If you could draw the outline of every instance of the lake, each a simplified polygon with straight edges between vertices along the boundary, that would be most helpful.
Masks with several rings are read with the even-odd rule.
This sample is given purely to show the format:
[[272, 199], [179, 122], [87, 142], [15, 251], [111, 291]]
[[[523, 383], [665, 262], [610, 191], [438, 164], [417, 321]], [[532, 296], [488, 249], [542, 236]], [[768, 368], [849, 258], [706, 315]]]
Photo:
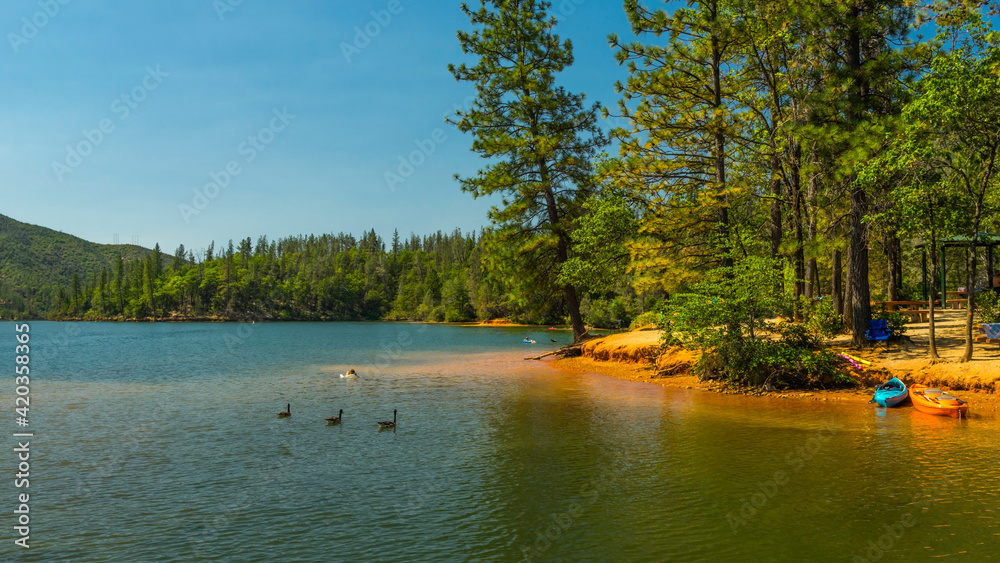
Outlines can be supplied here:
[[[15, 489], [16, 437], [1, 457], [8, 472], [0, 507], [7, 516], [0, 560], [9, 561], [288, 561], [756, 561], [997, 560], [1000, 547], [1000, 431], [994, 411], [959, 420], [867, 405], [730, 396], [623, 381], [599, 375], [573, 373], [524, 359], [571, 340], [567, 331], [394, 323], [120, 324], [31, 322], [29, 427], [14, 425], [14, 323], [0, 323], [0, 345], [8, 370], [1, 395], [9, 433], [30, 431], [30, 488]], [[30, 550], [14, 546], [16, 494], [30, 492]], [[375, 422], [392, 418], [398, 409], [397, 429], [380, 432]], [[343, 424], [328, 427], [323, 419], [344, 410]], [[351, 367], [361, 374], [356, 382], [338, 377]], [[290, 402], [291, 417], [277, 418]], [[521, 344], [526, 335], [540, 344]]]

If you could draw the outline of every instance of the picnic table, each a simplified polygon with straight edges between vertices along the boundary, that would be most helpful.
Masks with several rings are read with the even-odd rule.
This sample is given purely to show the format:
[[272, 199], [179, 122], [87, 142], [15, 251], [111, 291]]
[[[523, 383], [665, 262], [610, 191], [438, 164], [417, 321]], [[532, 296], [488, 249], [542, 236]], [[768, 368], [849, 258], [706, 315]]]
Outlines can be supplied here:
[[[929, 304], [925, 301], [885, 301], [883, 302], [871, 302], [872, 307], [882, 306], [886, 311], [899, 313], [911, 316], [911, 322], [913, 317], [919, 316], [921, 322], [927, 322], [930, 315], [930, 310], [926, 308]], [[935, 309], [935, 316], [940, 313], [940, 309]], [[940, 301], [936, 300], [934, 304], [940, 304]]]
[[[967, 299], [969, 291], [965, 290], [957, 290], [955, 291], [948, 291], [946, 292], [948, 296], [955, 296], [956, 298]], [[975, 291], [977, 293], [981, 293], [986, 291], [990, 291], [989, 289], [981, 288], [976, 288]]]
[[976, 336], [976, 341], [981, 342], [996, 343], [1000, 344], [1000, 323], [982, 323], [977, 325], [980, 334]]

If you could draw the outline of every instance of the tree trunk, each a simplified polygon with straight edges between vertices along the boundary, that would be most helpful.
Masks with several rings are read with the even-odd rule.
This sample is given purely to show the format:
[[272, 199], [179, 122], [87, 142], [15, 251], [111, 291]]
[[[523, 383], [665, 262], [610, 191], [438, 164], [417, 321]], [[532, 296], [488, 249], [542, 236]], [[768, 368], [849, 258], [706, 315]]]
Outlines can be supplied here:
[[[859, 348], [866, 344], [865, 334], [871, 319], [867, 234], [863, 219], [867, 211], [867, 195], [863, 186], [858, 183], [856, 177], [851, 177], [849, 273], [850, 275], [851, 297], [852, 345]], [[862, 68], [861, 31], [862, 26], [860, 0], [856, 0], [851, 7], [847, 45], [847, 65], [853, 78], [848, 93], [850, 125], [857, 129], [864, 117], [864, 103], [867, 84]]]
[[967, 254], [967, 276], [966, 287], [968, 292], [967, 313], [965, 332], [966, 346], [960, 362], [964, 363], [972, 360], [973, 354], [973, 332], [975, 301], [975, 289], [978, 258], [976, 251], [976, 243], [978, 239], [978, 232], [981, 208], [977, 200], [974, 222], [974, 231]]
[[812, 297], [817, 298], [823, 297], [821, 289], [822, 285], [818, 263], [816, 258], [811, 258], [807, 264], [807, 270], [812, 270], [812, 287], [813, 285]]
[[851, 299], [850, 303], [853, 335], [852, 344], [856, 347], [860, 347], [866, 344], [865, 334], [868, 328], [871, 317], [870, 298], [868, 278], [868, 258], [866, 230], [862, 219], [866, 205], [866, 195], [863, 188], [855, 188], [852, 193], [851, 204], [851, 245], [849, 253], [849, 271], [851, 291]]
[[854, 271], [852, 267], [852, 252], [848, 247], [846, 269], [846, 274], [845, 295], [842, 314], [845, 325], [845, 329], [849, 331], [853, 331], [853, 289], [854, 285], [853, 281]]
[[968, 275], [967, 286], [968, 294], [967, 315], [965, 331], [966, 335], [966, 347], [960, 362], [966, 362], [971, 361], [973, 354], [973, 331], [975, 300], [975, 287], [977, 263], [976, 245], [981, 224], [984, 197], [993, 176], [993, 164], [996, 154], [995, 145], [990, 155], [990, 164], [983, 177], [981, 188], [976, 195], [967, 184], [967, 190], [974, 199], [975, 204], [972, 235], [967, 258], [968, 268]]
[[833, 306], [838, 315], [843, 315], [844, 311], [842, 290], [843, 292], [842, 275], [842, 255], [840, 249], [833, 250], [832, 264], [831, 287], [831, 296], [833, 300]]
[[[783, 271], [783, 265], [775, 259], [779, 257], [783, 234], [782, 215], [782, 188], [783, 184], [780, 172], [780, 156], [777, 151], [777, 147], [772, 143], [773, 154], [771, 158], [770, 183], [772, 199], [770, 210], [771, 252], [771, 258], [777, 261], [775, 267], [781, 274]], [[780, 281], [775, 289], [776, 296], [782, 294], [784, 289]], [[784, 276], [779, 275], [778, 279]]]
[[900, 242], [898, 237], [894, 235], [888, 235], [885, 241], [885, 251], [887, 262], [887, 300], [892, 301], [897, 301], [901, 299], [901, 281], [899, 277], [901, 269], [900, 260]]
[[[730, 222], [727, 203], [725, 198], [726, 184], [725, 139], [725, 131], [722, 114], [723, 109], [721, 79], [722, 56], [718, 32], [713, 31], [710, 38], [711, 48], [711, 61], [713, 100], [712, 106], [716, 111], [714, 133], [714, 149], [713, 153], [715, 172], [716, 201], [718, 206], [719, 233], [722, 245], [721, 251], [722, 257], [721, 264], [723, 268], [731, 268], [733, 261], [729, 242], [730, 234]], [[710, 18], [713, 28], [718, 19], [718, 0], [712, 0], [710, 8]]]
[[[932, 226], [930, 234], [931, 272], [931, 289], [928, 293], [929, 307], [929, 325], [928, 329], [929, 345], [928, 353], [931, 360], [936, 361], [940, 360], [936, 345], [935, 322], [934, 311], [935, 313], [935, 285], [934, 280], [937, 280], [938, 262], [936, 241], [937, 235], [936, 231], [933, 227], [933, 203], [930, 207], [930, 222]], [[941, 308], [945, 309], [945, 295], [941, 296]]]
[[[570, 241], [568, 236], [560, 226], [560, 221], [556, 199], [550, 183], [550, 176], [548, 164], [544, 159], [540, 159], [537, 163], [544, 190], [548, 219], [557, 236], [556, 261], [558, 267], [565, 263], [568, 259]], [[575, 287], [571, 284], [562, 287], [563, 294], [566, 300], [575, 342], [583, 336], [586, 330], [580, 311], [578, 295]]]
[[[810, 153], [811, 168], [807, 187], [807, 239], [810, 244], [815, 243], [817, 232], [817, 207], [818, 185], [818, 162], [817, 145], [813, 142]], [[805, 293], [807, 298], [811, 299], [819, 297], [821, 293], [818, 278], [819, 277], [817, 260], [814, 256], [809, 258], [806, 267], [806, 284]]]
[[808, 299], [813, 299], [819, 297], [818, 266], [816, 258], [810, 258], [805, 265], [805, 278], [806, 282], [805, 289], [805, 297]]
[[803, 196], [801, 186], [801, 169], [800, 165], [801, 151], [801, 146], [796, 142], [792, 151], [791, 172], [793, 207], [793, 227], [796, 245], [793, 256], [793, 262], [795, 279], [794, 284], [794, 320], [799, 323], [802, 319], [802, 300], [805, 290], [806, 278], [804, 254], [804, 237], [802, 212], [803, 202]]

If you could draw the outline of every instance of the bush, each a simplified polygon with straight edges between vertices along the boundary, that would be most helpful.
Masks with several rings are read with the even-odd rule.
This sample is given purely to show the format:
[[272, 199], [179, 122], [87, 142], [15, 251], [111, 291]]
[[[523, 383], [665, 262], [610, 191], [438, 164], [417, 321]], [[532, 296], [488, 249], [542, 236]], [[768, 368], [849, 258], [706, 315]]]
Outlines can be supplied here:
[[[723, 377], [732, 382], [755, 387], [769, 383], [778, 388], [797, 387], [835, 387], [853, 384], [853, 380], [839, 371], [838, 366], [842, 363], [839, 357], [827, 350], [816, 350], [798, 346], [783, 339], [778, 341], [766, 340], [745, 341], [740, 343], [732, 342], [701, 355], [694, 368], [701, 377]], [[801, 331], [800, 335], [808, 333]]]
[[1000, 323], [1000, 293], [992, 291], [990, 292], [985, 292], [976, 296], [975, 301], [976, 312], [981, 323]]
[[786, 323], [779, 324], [776, 330], [780, 336], [780, 341], [784, 344], [793, 348], [798, 348], [806, 350], [813, 350], [818, 349], [821, 343], [820, 336], [811, 330], [806, 325], [799, 323]]
[[630, 324], [630, 329], [635, 330], [652, 327], [657, 328], [662, 328], [663, 318], [663, 314], [658, 311], [648, 311], [635, 317]]
[[[694, 369], [696, 373], [707, 378], [721, 377], [742, 385], [757, 386], [769, 383], [777, 387], [833, 387], [852, 383], [851, 379], [839, 372], [840, 358], [828, 351], [820, 350], [821, 332], [803, 324], [786, 323], [774, 324], [766, 320], [781, 311], [790, 309], [784, 296], [774, 291], [783, 279], [773, 260], [749, 257], [741, 260], [729, 270], [720, 269], [710, 273], [704, 281], [692, 285], [690, 294], [675, 295], [666, 312], [666, 338], [702, 350]], [[820, 306], [816, 322], [832, 323], [827, 310]]]
[[806, 314], [805, 325], [813, 334], [823, 338], [833, 338], [843, 330], [843, 319], [842, 315], [838, 314], [834, 308], [832, 301], [827, 299], [813, 300], [806, 309], [805, 307]]

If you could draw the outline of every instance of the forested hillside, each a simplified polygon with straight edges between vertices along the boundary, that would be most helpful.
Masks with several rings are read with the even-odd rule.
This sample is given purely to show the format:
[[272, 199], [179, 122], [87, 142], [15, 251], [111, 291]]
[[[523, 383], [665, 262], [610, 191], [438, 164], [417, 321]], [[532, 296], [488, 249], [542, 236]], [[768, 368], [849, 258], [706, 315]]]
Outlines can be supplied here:
[[60, 286], [72, 288], [74, 284], [81, 285], [82, 281], [101, 269], [110, 267], [117, 256], [121, 255], [128, 260], [148, 255], [152, 251], [135, 245], [105, 245], [89, 242], [77, 237], [46, 228], [20, 222], [0, 214], [0, 319], [42, 316], [50, 310]]

